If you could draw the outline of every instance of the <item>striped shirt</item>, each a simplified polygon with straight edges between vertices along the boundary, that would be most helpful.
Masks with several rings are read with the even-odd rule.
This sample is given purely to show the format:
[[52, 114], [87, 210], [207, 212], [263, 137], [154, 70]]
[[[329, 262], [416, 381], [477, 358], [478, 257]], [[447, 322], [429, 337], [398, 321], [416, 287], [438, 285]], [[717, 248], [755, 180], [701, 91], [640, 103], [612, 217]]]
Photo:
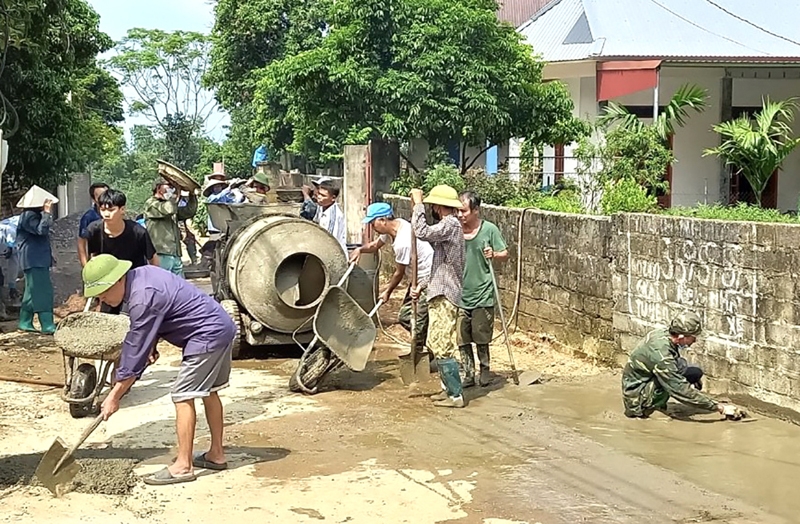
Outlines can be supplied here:
[[346, 226], [344, 214], [338, 204], [334, 203], [326, 209], [322, 209], [322, 207], [318, 206], [314, 217], [314, 221], [329, 232], [340, 244], [346, 256], [347, 255]]
[[434, 297], [443, 296], [457, 307], [461, 302], [463, 277], [465, 261], [465, 243], [461, 224], [457, 217], [453, 214], [443, 218], [438, 224], [428, 225], [426, 220], [424, 204], [419, 204], [413, 207], [412, 222], [417, 239], [429, 242], [434, 250], [430, 281], [427, 288], [427, 297], [429, 301]]

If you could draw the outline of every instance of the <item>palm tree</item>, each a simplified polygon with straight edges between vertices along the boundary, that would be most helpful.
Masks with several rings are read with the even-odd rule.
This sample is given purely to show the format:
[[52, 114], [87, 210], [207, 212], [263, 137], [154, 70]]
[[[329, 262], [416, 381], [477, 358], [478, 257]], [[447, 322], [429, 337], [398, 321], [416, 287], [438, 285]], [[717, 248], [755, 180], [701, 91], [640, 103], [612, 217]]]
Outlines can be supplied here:
[[754, 115], [752, 119], [745, 116], [713, 126], [713, 130], [721, 135], [723, 139], [720, 145], [705, 151], [703, 156], [716, 155], [747, 180], [754, 192], [757, 206], [761, 207], [762, 195], [771, 177], [782, 165], [784, 161], [800, 143], [800, 138], [791, 138], [792, 130], [790, 125], [798, 108], [797, 99], [793, 98], [784, 101], [772, 102], [766, 97], [762, 102], [762, 110]]
[[[705, 110], [708, 97], [707, 91], [696, 85], [685, 84], [679, 88], [665, 108], [656, 118], [652, 124], [665, 143], [673, 133], [676, 125], [682, 127], [689, 115], [689, 110], [692, 109], [699, 113]], [[635, 115], [630, 113], [625, 107], [614, 102], [609, 102], [604, 111], [597, 121], [600, 126], [607, 128], [617, 122], [620, 128], [635, 132], [639, 131], [646, 125]]]

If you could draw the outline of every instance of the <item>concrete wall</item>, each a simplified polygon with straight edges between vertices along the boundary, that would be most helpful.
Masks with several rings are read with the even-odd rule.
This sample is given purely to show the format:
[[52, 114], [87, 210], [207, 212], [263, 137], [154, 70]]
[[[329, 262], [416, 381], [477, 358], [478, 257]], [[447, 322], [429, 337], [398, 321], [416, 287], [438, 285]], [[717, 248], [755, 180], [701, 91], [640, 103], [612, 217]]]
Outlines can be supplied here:
[[[740, 395], [800, 412], [800, 291], [796, 272], [800, 264], [800, 226], [714, 221], [653, 215], [623, 214], [607, 217], [559, 214], [529, 210], [524, 215], [521, 256], [522, 260], [519, 325], [522, 329], [551, 334], [567, 349], [620, 367], [628, 353], [649, 330], [665, 326], [674, 315], [685, 308], [695, 309], [704, 319], [705, 333], [686, 357], [700, 364], [708, 374], [710, 392]], [[504, 307], [510, 313], [515, 299], [519, 220], [522, 210], [485, 206], [483, 216], [497, 224], [507, 240], [512, 257], [497, 268]], [[409, 199], [394, 196], [384, 196], [394, 207], [398, 216], [409, 217]]]
[[[612, 328], [611, 260], [610, 256], [611, 220], [607, 217], [594, 217], [527, 210], [523, 220], [522, 281], [518, 320], [520, 329], [549, 333], [560, 342], [589, 357], [605, 361], [613, 361], [616, 350]], [[509, 247], [510, 259], [496, 268], [505, 310], [510, 315], [514, 303], [518, 258], [517, 243], [520, 219], [523, 211], [486, 205], [482, 209], [483, 216], [499, 226]], [[384, 195], [384, 199], [392, 204], [397, 216], [408, 219], [410, 215], [410, 202], [408, 198]], [[392, 258], [384, 255], [383, 260], [391, 266]]]

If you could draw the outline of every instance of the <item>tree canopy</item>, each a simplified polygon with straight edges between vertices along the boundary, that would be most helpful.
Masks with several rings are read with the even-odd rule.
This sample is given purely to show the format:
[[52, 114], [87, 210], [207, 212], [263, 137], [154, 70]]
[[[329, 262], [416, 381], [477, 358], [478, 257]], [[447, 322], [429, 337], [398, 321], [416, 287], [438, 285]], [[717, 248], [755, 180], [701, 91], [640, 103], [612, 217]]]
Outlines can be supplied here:
[[497, 144], [513, 137], [532, 137], [543, 144], [570, 140], [587, 131], [572, 115], [572, 103], [563, 85], [555, 82], [542, 83], [542, 66], [514, 28], [497, 20], [495, 0], [470, 0], [455, 2], [444, 0], [337, 0], [328, 10], [327, 20], [330, 29], [319, 45], [272, 60], [259, 72], [253, 104], [258, 133], [276, 150], [285, 146], [294, 152], [305, 153], [323, 160], [340, 156], [342, 144], [363, 142], [372, 137], [398, 139], [425, 138], [433, 148], [454, 140], [471, 145]]
[[13, 191], [34, 184], [50, 188], [67, 180], [70, 172], [84, 170], [100, 160], [108, 145], [114, 142], [121, 132], [114, 124], [123, 120], [122, 106], [123, 96], [116, 81], [98, 65], [96, 57], [114, 45], [108, 35], [99, 30], [99, 17], [85, 0], [64, 0], [45, 2], [0, 0], [0, 9], [6, 17], [0, 35], [5, 67], [0, 68], [0, 90], [2, 94], [1, 125], [9, 142], [10, 158], [3, 180], [4, 189]]

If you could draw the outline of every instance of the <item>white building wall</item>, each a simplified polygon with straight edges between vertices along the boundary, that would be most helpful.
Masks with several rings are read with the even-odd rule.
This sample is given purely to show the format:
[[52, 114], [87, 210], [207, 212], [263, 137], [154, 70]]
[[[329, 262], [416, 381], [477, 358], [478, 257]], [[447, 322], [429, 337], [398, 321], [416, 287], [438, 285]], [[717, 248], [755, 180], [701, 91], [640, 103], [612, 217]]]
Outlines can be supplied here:
[[[756, 106], [761, 106], [763, 97], [768, 97], [772, 100], [777, 101], [800, 96], [800, 80], [768, 79], [733, 79], [733, 105], [741, 107]], [[782, 210], [798, 210], [798, 199], [800, 195], [800, 147], [786, 161], [778, 176], [778, 207]], [[800, 134], [800, 115], [797, 115], [792, 127], [796, 135]]]
[[[684, 127], [677, 128], [673, 140], [673, 150], [676, 160], [672, 167], [672, 205], [690, 207], [707, 201], [711, 204], [719, 199], [719, 161], [714, 157], [703, 157], [704, 150], [716, 146], [719, 142], [719, 136], [712, 131], [712, 126], [719, 121], [720, 107], [721, 80], [725, 71], [718, 68], [676, 68], [664, 67], [661, 72], [659, 94], [659, 105], [666, 105], [674, 94], [683, 84], [690, 83], [696, 84], [708, 91], [709, 97], [705, 111], [701, 113], [691, 111]], [[624, 105], [653, 106], [654, 90], [645, 90], [613, 100]], [[646, 123], [653, 122], [647, 118]]]

